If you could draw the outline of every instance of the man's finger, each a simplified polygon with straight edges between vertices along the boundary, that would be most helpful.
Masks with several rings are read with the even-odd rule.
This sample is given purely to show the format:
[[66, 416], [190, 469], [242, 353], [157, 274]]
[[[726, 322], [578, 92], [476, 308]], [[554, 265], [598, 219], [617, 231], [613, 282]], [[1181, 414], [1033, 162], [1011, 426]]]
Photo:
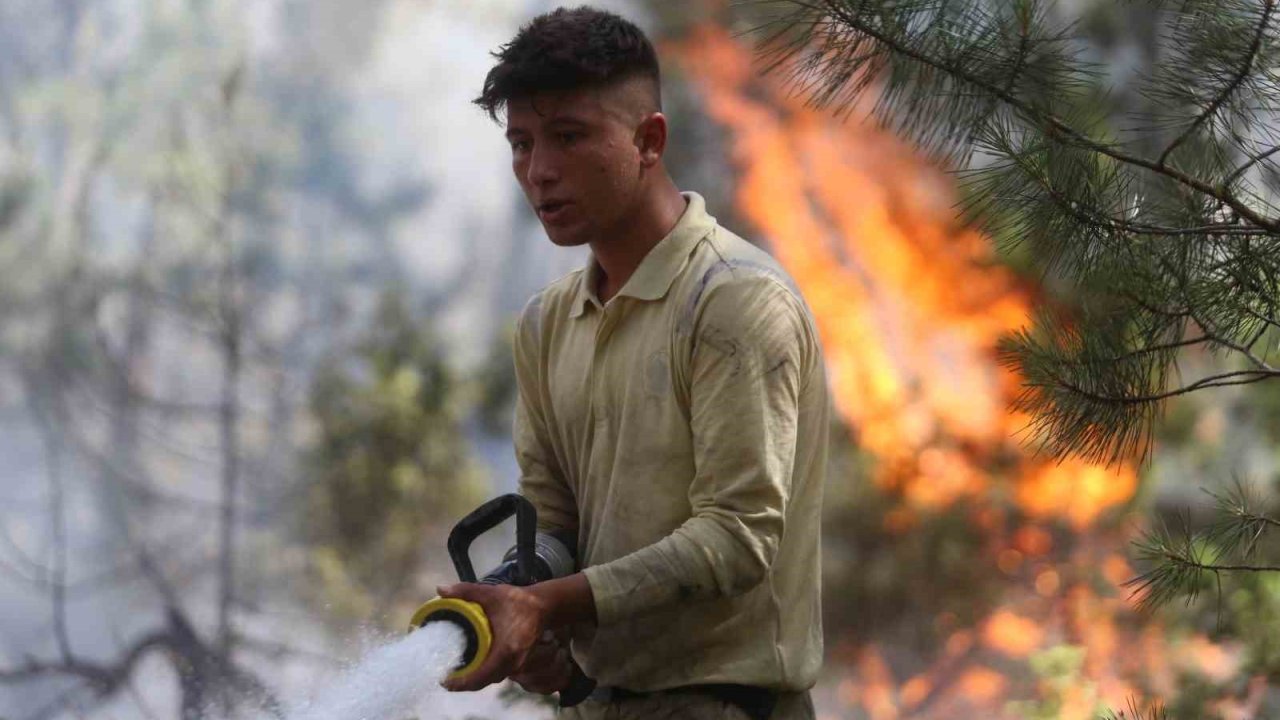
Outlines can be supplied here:
[[437, 592], [441, 597], [467, 600], [475, 602], [480, 602], [481, 597], [487, 597], [489, 587], [478, 583], [456, 583], [450, 585], [437, 587]]

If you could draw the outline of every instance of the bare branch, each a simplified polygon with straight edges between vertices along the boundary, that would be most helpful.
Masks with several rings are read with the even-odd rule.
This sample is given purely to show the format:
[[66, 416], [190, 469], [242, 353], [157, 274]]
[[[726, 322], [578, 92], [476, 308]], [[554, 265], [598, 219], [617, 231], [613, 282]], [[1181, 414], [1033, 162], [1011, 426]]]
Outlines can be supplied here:
[[86, 661], [73, 656], [58, 662], [41, 662], [30, 658], [16, 668], [0, 669], [0, 683], [12, 684], [34, 678], [59, 675], [75, 677], [85, 681], [102, 697], [114, 693], [131, 673], [142, 657], [152, 650], [170, 645], [171, 639], [167, 632], [156, 631], [148, 634], [137, 640], [124, 653], [118, 661], [112, 664], [103, 664]]
[[55, 639], [63, 661], [70, 661], [73, 655], [67, 630], [65, 585], [66, 565], [66, 532], [63, 476], [61, 467], [62, 451], [60, 440], [52, 434], [57, 429], [47, 429], [46, 452], [50, 485], [50, 512], [53, 540], [50, 586]]
[[[239, 429], [241, 410], [238, 394], [243, 366], [243, 309], [237, 299], [240, 292], [240, 269], [236, 255], [232, 223], [235, 211], [231, 199], [240, 174], [240, 168], [234, 154], [229, 154], [223, 170], [223, 201], [214, 224], [216, 238], [223, 255], [218, 284], [219, 312], [222, 329], [220, 336], [222, 363], [222, 399], [219, 415], [220, 449], [222, 454], [221, 507], [219, 523], [219, 558], [216, 647], [224, 660], [229, 657], [233, 641], [231, 613], [235, 582], [236, 524], [236, 500], [240, 482]], [[235, 64], [223, 85], [223, 108], [227, 121], [231, 121], [245, 67], [242, 61]]]
[[66, 677], [80, 679], [98, 698], [107, 698], [124, 689], [142, 658], [152, 650], [165, 649], [176, 656], [182, 690], [184, 708], [200, 708], [208, 690], [235, 690], [244, 697], [257, 699], [272, 714], [279, 715], [279, 703], [256, 677], [224, 660], [198, 636], [186, 615], [178, 608], [170, 606], [167, 611], [165, 628], [146, 634], [137, 640], [112, 663], [99, 663], [73, 657], [57, 662], [45, 662], [30, 658], [14, 668], [0, 668], [0, 683], [15, 684], [42, 677]]

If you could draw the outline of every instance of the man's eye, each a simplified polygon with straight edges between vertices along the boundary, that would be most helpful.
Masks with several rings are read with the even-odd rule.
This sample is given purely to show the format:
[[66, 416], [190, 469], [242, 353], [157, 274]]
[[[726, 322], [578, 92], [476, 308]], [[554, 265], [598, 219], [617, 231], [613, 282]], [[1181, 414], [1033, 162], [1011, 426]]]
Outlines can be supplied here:
[[527, 150], [529, 145], [528, 141], [515, 141], [511, 143], [511, 147], [513, 151], [518, 152], [522, 152]]
[[558, 135], [561, 142], [567, 144], [574, 142], [579, 139], [581, 134], [576, 132], [563, 132]]

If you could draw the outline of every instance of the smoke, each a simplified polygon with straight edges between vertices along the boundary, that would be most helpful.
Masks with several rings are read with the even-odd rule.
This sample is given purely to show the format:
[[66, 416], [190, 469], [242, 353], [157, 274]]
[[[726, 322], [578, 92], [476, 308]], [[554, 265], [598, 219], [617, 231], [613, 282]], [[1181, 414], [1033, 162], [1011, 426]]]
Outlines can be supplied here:
[[[176, 219], [154, 211], [165, 202], [187, 202], [207, 213], [218, 196], [168, 198], [153, 178], [176, 167], [196, 176], [198, 190], [216, 189], [217, 169], [203, 166], [202, 143], [221, 142], [228, 117], [174, 122], [192, 103], [241, 93], [239, 124], [306, 188], [267, 189], [264, 214], [279, 224], [280, 266], [263, 265], [283, 278], [305, 275], [323, 262], [354, 264], [370, 253], [367, 235], [307, 194], [320, 186], [367, 201], [421, 185], [423, 201], [383, 227], [390, 255], [381, 266], [400, 274], [367, 283], [403, 282], [443, 330], [457, 366], [475, 365], [533, 292], [583, 262], [586, 253], [551, 248], [519, 193], [501, 131], [471, 105], [496, 48], [548, 2], [413, 2], [409, 0], [203, 3], [180, 0], [106, 0], [91, 4], [13, 0], [0, 9], [0, 158], [19, 158], [47, 180], [27, 218], [84, 219], [85, 226], [47, 244], [35, 219], [0, 237], [5, 253], [29, 239], [32, 249], [0, 291], [0, 669], [61, 660], [63, 635], [73, 656], [88, 663], [113, 663], [143, 635], [162, 626], [171, 602], [206, 640], [217, 623], [216, 526], [220, 466], [216, 405], [221, 363], [204, 317], [180, 315], [169, 297], [153, 298], [139, 316], [127, 291], [115, 291], [99, 306], [65, 309], [66, 317], [94, 327], [59, 356], [74, 361], [80, 347], [120, 360], [130, 341], [130, 317], [145, 322], [136, 365], [154, 382], [143, 388], [171, 406], [130, 415], [133, 399], [112, 392], [107, 378], [79, 378], [74, 388], [28, 384], [22, 372], [52, 370], [28, 353], [56, 323], [62, 300], [37, 292], [42, 284], [77, 278], [66, 269], [71, 251], [83, 251], [88, 269], [110, 268], [109, 282], [123, 282], [149, 257], [170, 257], [206, 238], [208, 217]], [[272, 554], [272, 508], [252, 506], [241, 517], [263, 519], [239, 535], [242, 603], [234, 628], [259, 644], [243, 653], [245, 664], [281, 698], [310, 697], [354, 654], [352, 643], [308, 613], [274, 570], [293, 559]], [[164, 651], [150, 651], [134, 667], [132, 683], [104, 701], [66, 675], [0, 684], [0, 718], [34, 717], [141, 718], [178, 716], [179, 678]], [[317, 324], [304, 347], [284, 347], [304, 359], [276, 374], [247, 370], [241, 380], [245, 453], [272, 457], [241, 469], [263, 488], [289, 485], [290, 455], [302, 434], [270, 435], [273, 395], [307, 386], [306, 365], [328, 326]], [[514, 717], [491, 692], [432, 698], [434, 712]], [[293, 297], [249, 308], [268, 330], [296, 325], [315, 309]], [[279, 77], [335, 94], [333, 99], [300, 98], [279, 135]], [[489, 437], [480, 448], [504, 483], [514, 482], [509, 443]], [[316, 161], [315, 127], [338, 127], [333, 143], [344, 162]], [[350, 269], [311, 281], [347, 298]], [[187, 155], [155, 159], [144, 153], [183, 140], [194, 146]], [[58, 203], [75, 200], [77, 175], [92, 172], [81, 211]], [[132, 454], [117, 447], [120, 438], [142, 449], [133, 468], [110, 464]], [[38, 416], [60, 392], [75, 400], [54, 415]], [[97, 132], [114, 144], [100, 155], [85, 145]], [[245, 222], [232, 229], [247, 244], [262, 227]], [[29, 307], [7, 303], [18, 288], [33, 288]], [[63, 612], [54, 612], [57, 580], [66, 584]], [[190, 265], [164, 265], [186, 283]], [[216, 408], [197, 419], [187, 405]], [[206, 89], [183, 96], [184, 88], [201, 82]]]

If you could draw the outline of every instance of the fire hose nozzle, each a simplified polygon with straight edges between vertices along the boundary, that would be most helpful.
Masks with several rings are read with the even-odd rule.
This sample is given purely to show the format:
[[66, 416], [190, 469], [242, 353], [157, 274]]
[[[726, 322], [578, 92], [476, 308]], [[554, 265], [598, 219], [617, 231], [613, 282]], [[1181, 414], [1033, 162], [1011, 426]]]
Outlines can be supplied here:
[[411, 620], [409, 631], [413, 631], [434, 622], [450, 622], [462, 630], [465, 644], [463, 654], [459, 662], [450, 673], [448, 678], [453, 679], [467, 675], [476, 670], [488, 655], [493, 640], [490, 622], [479, 604], [461, 599], [436, 597], [421, 606], [414, 614]]
[[[449, 552], [460, 580], [464, 582], [478, 582], [468, 553], [472, 541], [514, 514], [517, 519], [517, 544], [505, 554], [502, 562], [478, 581], [485, 584], [505, 584], [524, 586], [571, 574], [575, 571], [573, 554], [565, 543], [552, 534], [536, 533], [536, 510], [527, 499], [517, 494], [508, 494], [490, 500], [459, 521], [452, 530], [448, 542]], [[463, 657], [448, 677], [452, 679], [470, 674], [484, 662], [492, 645], [492, 629], [482, 607], [476, 603], [459, 599], [436, 597], [420, 607], [411, 618], [409, 633], [432, 622], [451, 622], [463, 630], [466, 642]]]

